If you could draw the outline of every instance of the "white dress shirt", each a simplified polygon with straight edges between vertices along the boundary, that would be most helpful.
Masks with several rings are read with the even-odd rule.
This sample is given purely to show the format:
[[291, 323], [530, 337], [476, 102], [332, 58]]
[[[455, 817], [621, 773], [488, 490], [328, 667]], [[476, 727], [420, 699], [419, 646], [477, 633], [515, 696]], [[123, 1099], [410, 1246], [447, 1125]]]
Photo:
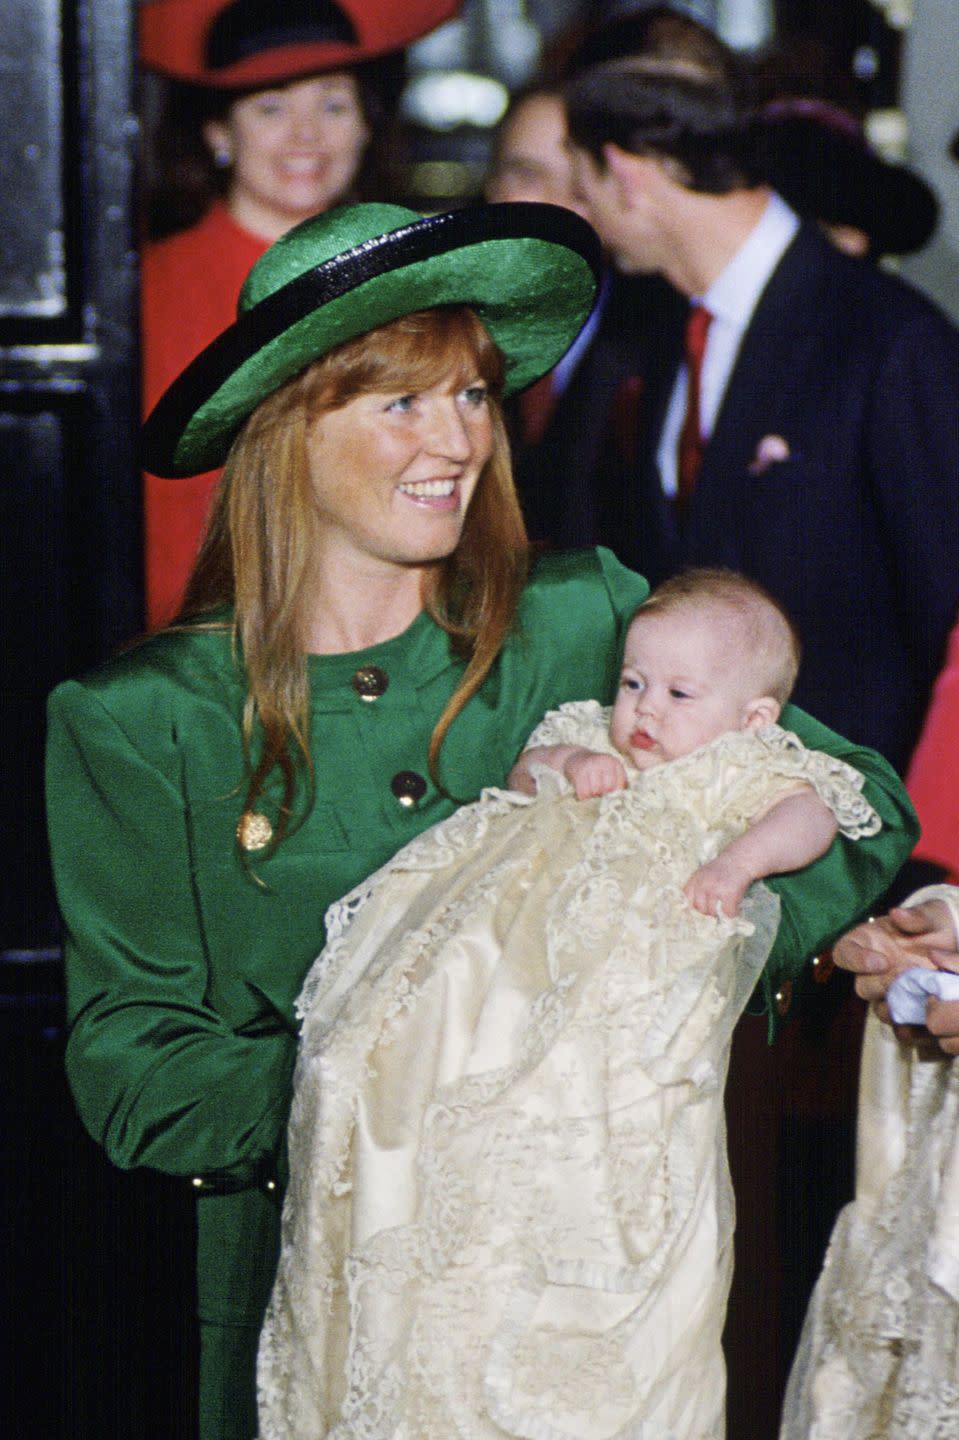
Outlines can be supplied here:
[[[702, 434], [707, 439], [711, 435], [742, 340], [763, 290], [800, 226], [799, 218], [780, 196], [773, 192], [761, 218], [739, 250], [702, 296], [691, 297], [691, 304], [703, 303], [713, 317], [707, 336], [700, 382], [700, 415]], [[664, 493], [671, 496], [676, 494], [678, 442], [686, 411], [687, 367], [681, 364], [670, 400], [656, 454]]]

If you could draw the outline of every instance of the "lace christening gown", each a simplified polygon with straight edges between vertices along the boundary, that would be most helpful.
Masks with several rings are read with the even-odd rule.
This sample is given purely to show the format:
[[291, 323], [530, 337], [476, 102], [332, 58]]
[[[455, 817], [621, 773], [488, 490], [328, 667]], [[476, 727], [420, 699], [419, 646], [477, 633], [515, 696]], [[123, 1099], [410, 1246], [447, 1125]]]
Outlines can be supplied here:
[[[730, 1275], [733, 1204], [726, 1160], [722, 1094], [732, 1033], [776, 935], [778, 902], [764, 886], [754, 886], [739, 918], [709, 918], [694, 911], [682, 896], [682, 883], [769, 804], [805, 780], [825, 798], [850, 838], [879, 829], [856, 772], [771, 726], [759, 735], [735, 734], [633, 779], [626, 791], [578, 803], [560, 775], [544, 770], [536, 800], [494, 789], [418, 839], [328, 913], [328, 944], [309, 975], [300, 1003], [303, 1025], [289, 1133], [291, 1172], [278, 1273], [263, 1333], [259, 1365], [261, 1440], [473, 1440], [513, 1435], [539, 1440], [715, 1440], [722, 1435], [725, 1379], [720, 1342]], [[608, 750], [608, 712], [579, 701], [547, 716], [529, 743], [580, 743]]]
[[[855, 1199], [840, 1212], [808, 1312], [787, 1390], [780, 1440], [959, 1440], [959, 1061], [930, 1046], [901, 1045], [892, 1029], [868, 1013], [860, 1072]], [[959, 935], [959, 890], [935, 885], [910, 898], [910, 903], [936, 896], [948, 901]]]

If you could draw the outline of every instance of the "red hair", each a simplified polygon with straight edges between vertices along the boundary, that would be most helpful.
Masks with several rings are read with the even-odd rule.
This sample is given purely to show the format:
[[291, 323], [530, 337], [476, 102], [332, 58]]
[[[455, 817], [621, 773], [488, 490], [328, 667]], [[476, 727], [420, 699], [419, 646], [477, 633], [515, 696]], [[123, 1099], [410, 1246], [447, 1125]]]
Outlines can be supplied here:
[[[298, 767], [312, 772], [309, 738], [309, 692], [303, 636], [317, 516], [307, 451], [308, 431], [319, 415], [342, 407], [360, 393], [424, 390], [450, 376], [465, 384], [479, 375], [489, 388], [493, 436], [492, 455], [480, 475], [456, 550], [437, 565], [423, 605], [450, 637], [453, 650], [467, 659], [465, 672], [433, 729], [429, 747], [429, 770], [438, 785], [440, 748], [450, 725], [483, 683], [509, 631], [527, 574], [528, 543], [512, 473], [500, 402], [503, 358], [479, 318], [468, 307], [454, 306], [416, 312], [330, 350], [260, 404], [234, 442], [214, 502], [208, 531], [187, 588], [179, 620], [201, 616], [228, 603], [234, 607], [233, 629], [242, 651], [248, 685], [243, 724], [244, 748], [250, 775], [245, 810], [252, 810], [271, 771], [278, 767], [284, 779], [284, 794], [273, 843], [280, 843], [292, 817]], [[263, 736], [254, 760], [254, 735]]]

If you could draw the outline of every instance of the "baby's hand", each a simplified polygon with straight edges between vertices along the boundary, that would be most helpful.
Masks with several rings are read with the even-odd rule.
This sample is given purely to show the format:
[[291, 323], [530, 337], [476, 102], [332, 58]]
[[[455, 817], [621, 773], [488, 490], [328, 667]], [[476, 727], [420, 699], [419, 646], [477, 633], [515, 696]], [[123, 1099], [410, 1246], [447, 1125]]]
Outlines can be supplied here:
[[725, 853], [721, 853], [717, 858], [697, 869], [684, 886], [684, 893], [694, 908], [705, 915], [718, 916], [721, 906], [722, 914], [728, 917], [736, 916], [743, 898], [753, 877]]
[[627, 788], [627, 778], [625, 768], [621, 761], [615, 757], [599, 752], [580, 751], [569, 757], [563, 768], [564, 775], [573, 786], [576, 798], [581, 800], [599, 796]]

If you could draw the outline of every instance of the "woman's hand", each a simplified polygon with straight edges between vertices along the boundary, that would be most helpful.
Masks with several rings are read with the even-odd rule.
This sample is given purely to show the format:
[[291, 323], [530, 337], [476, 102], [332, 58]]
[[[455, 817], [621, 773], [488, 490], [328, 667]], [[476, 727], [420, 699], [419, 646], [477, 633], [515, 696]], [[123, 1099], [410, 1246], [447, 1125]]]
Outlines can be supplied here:
[[959, 1055], [959, 1001], [946, 1001], [931, 997], [927, 1002], [926, 1025], [928, 1032], [938, 1040], [939, 1047], [945, 1054], [953, 1056]]
[[[894, 907], [888, 914], [857, 926], [838, 941], [833, 950], [835, 964], [857, 975], [855, 986], [858, 995], [873, 1005], [882, 1020], [891, 1023], [886, 998], [890, 984], [900, 973], [910, 968], [948, 969], [959, 973], [959, 955], [949, 907], [942, 900], [931, 900], [914, 907]], [[955, 1025], [956, 1049], [947, 1053], [959, 1053], [959, 1004], [932, 1001], [929, 1006], [942, 1010], [956, 1010]], [[897, 1027], [904, 1037], [912, 1035], [912, 1027]], [[942, 1023], [947, 1026], [951, 1017], [943, 1016]]]

